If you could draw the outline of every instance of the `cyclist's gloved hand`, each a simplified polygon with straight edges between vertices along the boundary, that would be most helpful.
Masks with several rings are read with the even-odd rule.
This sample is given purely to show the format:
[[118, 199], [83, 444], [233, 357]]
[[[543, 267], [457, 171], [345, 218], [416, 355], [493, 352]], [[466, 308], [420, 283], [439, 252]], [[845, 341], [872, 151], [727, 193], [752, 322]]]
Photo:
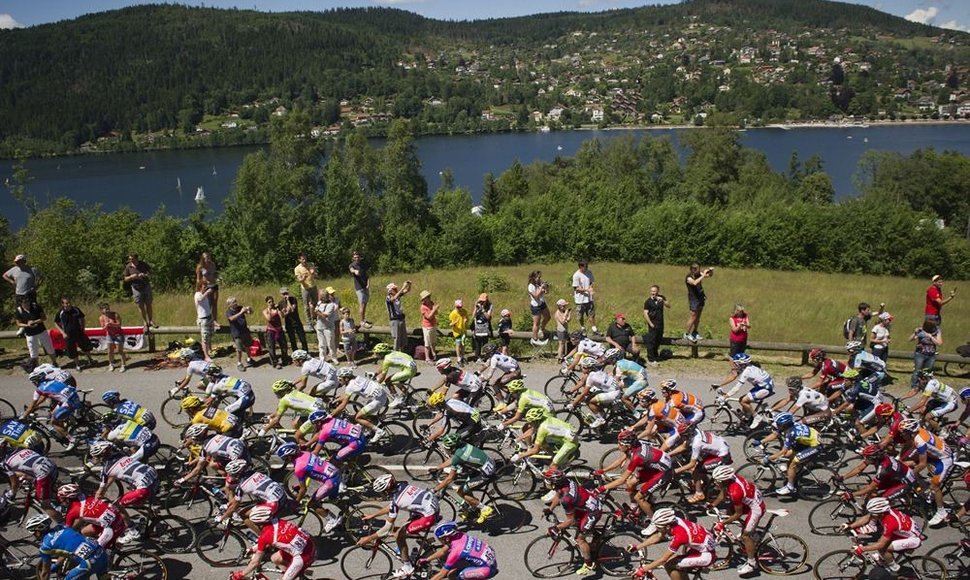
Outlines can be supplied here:
[[232, 572], [230, 575], [230, 580], [243, 580], [244, 576], [242, 572], [236, 571], [238, 572]]
[[769, 457], [767, 456], [766, 456], [761, 459], [761, 464], [765, 466], [771, 465], [770, 464], [771, 462]]
[[846, 502], [849, 502], [854, 500], [854, 495], [850, 492], [847, 491], [842, 493], [841, 499]]
[[595, 476], [599, 477], [604, 475], [605, 471], [602, 469], [597, 469], [593, 472]]
[[839, 533], [846, 533], [849, 529], [849, 524], [847, 523], [843, 523], [845, 524], [840, 525], [838, 529]]
[[724, 531], [725, 527], [724, 523], [722, 522], [716, 522], [713, 528], [714, 532], [715, 532], [719, 533]]
[[561, 534], [559, 530], [556, 526], [549, 527], [547, 532], [549, 536], [553, 537], [557, 537]]
[[859, 545], [856, 545], [853, 549], [853, 554], [861, 557], [863, 554], [863, 546]]
[[510, 459], [510, 460], [512, 463], [516, 463], [521, 459], [520, 454], [516, 453]]

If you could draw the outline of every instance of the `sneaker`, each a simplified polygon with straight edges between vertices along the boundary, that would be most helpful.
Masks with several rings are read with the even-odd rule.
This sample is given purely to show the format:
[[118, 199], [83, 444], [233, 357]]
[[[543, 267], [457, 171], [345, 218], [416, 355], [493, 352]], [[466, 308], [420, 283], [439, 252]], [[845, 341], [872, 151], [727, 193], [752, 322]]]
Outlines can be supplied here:
[[393, 578], [405, 578], [411, 575], [414, 571], [414, 567], [410, 563], [406, 563], [400, 568], [394, 572], [391, 576]]
[[775, 490], [776, 495], [782, 496], [786, 496], [791, 495], [795, 493], [795, 488], [789, 484], [787, 484]]
[[82, 371], [82, 365], [79, 363], [78, 362], [75, 366], [75, 367], [78, 372]]
[[386, 430], [382, 428], [378, 427], [374, 431], [373, 436], [371, 442], [379, 441], [386, 434]]
[[468, 521], [471, 517], [471, 515], [469, 511], [465, 510], [462, 510], [457, 513], [457, 517], [458, 521], [464, 522]]
[[755, 571], [755, 567], [753, 563], [749, 561], [746, 561], [740, 565], [737, 570], [737, 575], [745, 575], [753, 573]]
[[343, 520], [343, 515], [335, 517], [333, 516], [329, 516], [326, 521], [323, 529], [324, 533], [329, 533], [333, 531], [337, 526], [341, 524]]
[[135, 528], [129, 528], [117, 541], [119, 544], [124, 545], [129, 543], [141, 537], [141, 533]]
[[243, 372], [245, 371], [245, 367], [241, 362], [237, 362], [236, 365], [237, 370], [241, 372]]
[[114, 366], [113, 364], [109, 364], [107, 370], [109, 372], [113, 372], [115, 367]]
[[75, 449], [77, 445], [77, 440], [72, 437], [68, 439], [68, 443], [65, 447], [65, 451], [71, 451]]
[[657, 361], [648, 361], [648, 363], [647, 364], [652, 367], [659, 367], [660, 365], [661, 364]]
[[948, 513], [945, 508], [939, 508], [933, 516], [926, 524], [931, 527], [938, 525], [943, 522], [946, 518]]
[[596, 416], [595, 418], [589, 425], [590, 428], [593, 429], [597, 428], [605, 424], [606, 422], [605, 418], [601, 416]]
[[595, 563], [591, 565], [584, 563], [580, 568], [576, 570], [576, 575], [581, 577], [596, 573], [596, 568]]
[[483, 506], [480, 511], [479, 515], [476, 521], [477, 524], [484, 524], [495, 512], [494, 508], [487, 506]]
[[893, 573], [897, 573], [900, 569], [900, 565], [897, 561], [893, 560], [893, 561], [886, 564], [886, 569]]
[[692, 335], [688, 333], [684, 333], [683, 338], [684, 339], [689, 341], [692, 340]]
[[123, 373], [127, 371], [127, 369], [125, 365], [122, 365], [119, 370], [120, 373]]
[[397, 408], [401, 406], [403, 404], [404, 400], [402, 396], [397, 396], [393, 398], [392, 398], [389, 404], [390, 409], [391, 408]]
[[696, 342], [703, 339], [703, 338], [700, 334], [695, 332], [692, 337], [692, 341], [695, 342]]
[[243, 518], [236, 513], [234, 512], [230, 517], [231, 520], [234, 525], [242, 525], [244, 522]]
[[591, 333], [595, 335], [596, 335], [600, 334], [598, 329], [596, 326], [592, 326], [591, 329]]

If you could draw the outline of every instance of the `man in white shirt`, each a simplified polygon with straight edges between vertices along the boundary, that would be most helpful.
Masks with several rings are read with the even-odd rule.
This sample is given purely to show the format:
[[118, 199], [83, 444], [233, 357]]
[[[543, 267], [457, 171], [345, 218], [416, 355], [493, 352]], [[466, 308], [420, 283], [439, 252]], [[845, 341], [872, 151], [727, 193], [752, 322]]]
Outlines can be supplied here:
[[212, 335], [215, 327], [212, 315], [212, 308], [210, 300], [213, 290], [205, 280], [199, 283], [197, 290], [194, 295], [194, 300], [197, 311], [197, 324], [199, 325], [201, 334], [201, 343], [205, 362], [212, 362], [210, 357]]
[[572, 275], [572, 284], [574, 291], [574, 302], [576, 305], [579, 316], [579, 324], [584, 330], [587, 317], [591, 325], [591, 332], [598, 335], [598, 331], [595, 321], [595, 306], [593, 297], [594, 293], [594, 277], [592, 272], [588, 268], [588, 264], [586, 260], [582, 260], [578, 262], [578, 270]]

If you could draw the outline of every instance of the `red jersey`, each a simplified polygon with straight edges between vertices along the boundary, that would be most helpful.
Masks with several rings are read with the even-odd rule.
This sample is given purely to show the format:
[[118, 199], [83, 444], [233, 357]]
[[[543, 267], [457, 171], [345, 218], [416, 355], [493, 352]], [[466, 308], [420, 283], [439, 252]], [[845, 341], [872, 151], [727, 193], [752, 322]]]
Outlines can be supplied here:
[[926, 292], [925, 315], [936, 316], [940, 315], [941, 308], [938, 301], [942, 301], [943, 298], [941, 289], [934, 284], [929, 287]]
[[671, 528], [671, 533], [672, 539], [667, 548], [672, 552], [678, 552], [681, 548], [685, 547], [689, 550], [693, 550], [702, 552], [713, 551], [714, 547], [713, 537], [705, 527], [695, 522], [682, 519], [678, 517]]
[[666, 453], [655, 447], [646, 443], [641, 443], [640, 447], [633, 455], [626, 470], [632, 472], [639, 470], [644, 471], [662, 471], [669, 470], [672, 464], [670, 456]]
[[837, 385], [842, 383], [846, 380], [841, 377], [842, 374], [847, 368], [846, 364], [830, 358], [825, 358], [821, 366], [820, 373], [822, 379], [832, 385]]
[[66, 515], [65, 520], [67, 527], [73, 527], [74, 523], [79, 519], [83, 522], [96, 524], [102, 527], [115, 527], [116, 524], [123, 523], [122, 517], [119, 511], [107, 501], [96, 499], [93, 497], [86, 497], [82, 500], [73, 502]]
[[313, 546], [313, 541], [308, 533], [284, 520], [277, 520], [264, 526], [257, 543], [257, 551], [265, 552], [271, 546], [292, 556], [299, 556]]
[[916, 537], [920, 535], [919, 527], [914, 523], [911, 517], [904, 513], [892, 508], [881, 518], [881, 523], [883, 530], [883, 537], [887, 537], [894, 540]]
[[763, 509], [764, 505], [760, 490], [754, 484], [739, 476], [735, 476], [734, 480], [729, 485], [727, 491], [729, 497], [735, 507], [739, 507], [744, 506], [745, 511], [749, 511], [752, 506], [759, 506]]

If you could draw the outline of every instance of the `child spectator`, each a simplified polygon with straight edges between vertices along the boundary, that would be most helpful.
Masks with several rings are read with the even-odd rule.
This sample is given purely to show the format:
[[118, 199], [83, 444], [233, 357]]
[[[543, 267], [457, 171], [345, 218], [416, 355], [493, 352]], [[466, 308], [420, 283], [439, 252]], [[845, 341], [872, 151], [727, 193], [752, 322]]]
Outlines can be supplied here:
[[227, 308], [226, 313], [229, 324], [230, 333], [237, 355], [237, 359], [236, 368], [240, 371], [245, 371], [248, 365], [242, 361], [245, 354], [247, 362], [252, 362], [249, 356], [249, 349], [253, 342], [250, 330], [245, 316], [253, 312], [250, 306], [242, 307], [234, 296], [227, 299]]
[[351, 310], [347, 307], [341, 307], [340, 310], [341, 317], [339, 330], [341, 338], [341, 343], [346, 357], [352, 368], [356, 368], [355, 360], [356, 346], [356, 340], [355, 336], [356, 328], [355, 320], [351, 316]]
[[509, 347], [512, 329], [511, 311], [507, 309], [503, 309], [500, 313], [501, 318], [498, 325], [498, 331], [501, 343], [500, 352], [505, 355], [509, 355]]
[[423, 290], [420, 294], [420, 302], [421, 323], [425, 353], [425, 361], [432, 364], [437, 357], [435, 350], [435, 346], [437, 335], [437, 314], [440, 306], [433, 301], [431, 293], [427, 290]]
[[556, 323], [556, 336], [558, 343], [558, 350], [557, 357], [559, 361], [562, 361], [567, 351], [567, 346], [569, 339], [569, 330], [568, 330], [572, 309], [567, 307], [568, 303], [565, 299], [559, 299], [556, 304], [557, 310], [554, 315]]
[[743, 305], [736, 304], [732, 313], [729, 319], [730, 327], [730, 333], [729, 337], [730, 345], [730, 356], [740, 353], [744, 353], [747, 349], [748, 333], [750, 326], [750, 321]]
[[463, 308], [463, 302], [460, 298], [454, 301], [454, 308], [449, 315], [449, 320], [455, 345], [455, 351], [460, 365], [465, 365], [465, 351], [464, 347], [469, 319], [469, 315], [467, 310]]
[[474, 319], [474, 335], [473, 342], [476, 358], [480, 360], [482, 357], [482, 347], [487, 344], [492, 335], [492, 328], [491, 323], [493, 306], [490, 301], [487, 293], [482, 293], [478, 298], [473, 315]]
[[98, 306], [100, 311], [99, 322], [100, 326], [105, 330], [107, 339], [108, 352], [109, 372], [114, 371], [114, 355], [116, 351], [119, 354], [121, 361], [119, 372], [126, 372], [126, 356], [124, 351], [125, 339], [122, 328], [120, 316], [117, 312], [110, 310], [109, 303], [103, 303]]

